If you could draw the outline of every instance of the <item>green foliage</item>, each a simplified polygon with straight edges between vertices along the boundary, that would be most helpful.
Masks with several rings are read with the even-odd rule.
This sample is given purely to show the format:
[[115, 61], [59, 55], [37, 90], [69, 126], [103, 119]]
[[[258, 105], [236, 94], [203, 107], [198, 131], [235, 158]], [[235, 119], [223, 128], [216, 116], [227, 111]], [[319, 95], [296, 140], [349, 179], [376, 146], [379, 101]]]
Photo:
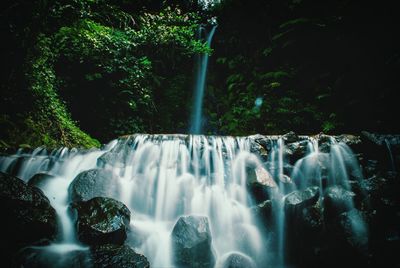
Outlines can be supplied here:
[[[156, 128], [161, 124], [173, 123], [173, 119], [157, 121], [162, 117], [156, 115], [161, 101], [168, 98], [168, 94], [175, 94], [176, 89], [166, 86], [165, 80], [173, 81], [178, 68], [171, 69], [171, 65], [178, 66], [185, 62], [192, 62], [191, 55], [204, 52], [210, 52], [209, 48], [194, 38], [198, 18], [193, 14], [184, 14], [178, 9], [166, 8], [155, 14], [143, 13], [137, 19], [138, 28], [133, 29], [125, 26], [121, 29], [110, 27], [89, 19], [81, 19], [70, 26], [61, 28], [53, 35], [58, 46], [57, 74], [64, 83], [60, 86], [65, 99], [70, 102], [75, 102], [76, 95], [83, 95], [83, 99], [92, 102], [93, 107], [86, 117], [81, 117], [82, 124], [91, 133], [103, 140], [108, 140], [118, 135], [149, 131], [148, 125]], [[72, 113], [78, 113], [84, 103], [77, 106], [72, 106]], [[101, 118], [97, 122], [93, 122], [93, 115]], [[73, 84], [77, 81], [81, 81], [78, 86]], [[64, 66], [69, 66], [66, 71]], [[163, 93], [158, 91], [162, 89]]]
[[49, 147], [68, 146], [96, 147], [99, 146], [99, 142], [91, 138], [86, 134], [80, 130], [72, 120], [66, 109], [65, 105], [61, 102], [54, 86], [55, 82], [55, 76], [52, 64], [54, 58], [54, 54], [50, 48], [52, 47], [51, 40], [42, 35], [39, 35], [36, 45], [29, 60], [29, 64], [26, 75], [29, 79], [29, 89], [32, 93], [33, 98], [35, 102], [34, 109], [31, 116], [28, 116], [25, 121], [26, 127], [34, 133], [35, 140], [31, 141], [31, 145], [44, 145]]
[[[193, 72], [193, 57], [199, 53], [211, 54], [204, 111], [208, 134], [246, 135], [252, 133], [280, 133], [291, 130], [303, 133], [354, 131], [370, 127], [380, 130], [387, 129], [395, 107], [400, 43], [394, 41], [396, 18], [388, 6], [358, 5], [354, 2], [345, 0], [316, 3], [298, 0], [256, 0], [249, 3], [239, 0], [224, 0], [205, 11], [197, 1], [56, 0], [43, 1], [21, 1], [7, 7], [0, 17], [3, 45], [2, 98], [0, 102], [0, 146], [16, 146], [20, 144], [45, 145], [49, 147], [66, 146], [92, 147], [100, 144], [87, 134], [105, 143], [116, 136], [138, 132], [187, 132], [192, 100]], [[218, 26], [212, 49], [195, 37], [198, 26], [213, 16], [217, 16]], [[378, 10], [385, 15], [383, 20], [370, 20]]]
[[[32, 40], [29, 46], [18, 48], [27, 52], [23, 62], [25, 69], [20, 89], [30, 100], [21, 101], [20, 107], [26, 107], [26, 111], [10, 116], [5, 113], [1, 124], [7, 127], [0, 138], [8, 142], [11, 136], [18, 132], [21, 138], [17, 143], [29, 143], [36, 146], [43, 144], [49, 147], [64, 146], [81, 146], [85, 147], [98, 146], [99, 143], [80, 130], [80, 128], [104, 142], [121, 135], [139, 132], [159, 131], [177, 125], [176, 118], [170, 116], [170, 112], [164, 108], [166, 101], [185, 103], [188, 96], [183, 95], [180, 99], [178, 91], [190, 84], [191, 74], [192, 56], [197, 53], [211, 53], [211, 49], [194, 37], [199, 23], [199, 16], [194, 13], [183, 12], [179, 8], [160, 5], [160, 9], [148, 11], [140, 4], [127, 1], [82, 0], [54, 0], [37, 2], [31, 5], [32, 13], [24, 18], [33, 22], [32, 26], [27, 23], [21, 31], [30, 35], [20, 34], [20, 41]], [[180, 126], [188, 120], [180, 114]], [[10, 99], [16, 104], [16, 98], [10, 94]], [[9, 126], [11, 121], [18, 121], [17, 125]], [[186, 71], [186, 75], [182, 77], [182, 69]], [[183, 105], [176, 105], [178, 111]]]

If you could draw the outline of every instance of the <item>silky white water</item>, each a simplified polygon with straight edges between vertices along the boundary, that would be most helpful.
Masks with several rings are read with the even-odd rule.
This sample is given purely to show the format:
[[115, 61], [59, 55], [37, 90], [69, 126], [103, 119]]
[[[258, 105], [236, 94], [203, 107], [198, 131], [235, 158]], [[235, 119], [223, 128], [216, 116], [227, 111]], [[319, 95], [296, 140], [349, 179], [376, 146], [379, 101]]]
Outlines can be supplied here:
[[[264, 162], [256, 155], [250, 152], [252, 143], [251, 137], [226, 137], [194, 135], [145, 135], [139, 134], [112, 141], [102, 149], [91, 150], [61, 149], [49, 153], [42, 147], [28, 153], [21, 150], [10, 156], [0, 156], [0, 171], [15, 174], [24, 181], [28, 181], [33, 175], [43, 172], [54, 176], [39, 185], [57, 212], [60, 230], [58, 239], [47, 249], [62, 253], [87, 247], [77, 242], [74, 218], [69, 207], [70, 201], [68, 189], [74, 178], [81, 172], [95, 168], [107, 169], [113, 171], [115, 183], [119, 189], [117, 199], [126, 204], [132, 213], [127, 243], [137, 251], [147, 257], [152, 267], [174, 267], [171, 233], [178, 218], [183, 215], [203, 215], [208, 217], [212, 236], [212, 246], [216, 255], [216, 266], [220, 265], [232, 251], [251, 259], [260, 267], [271, 264], [277, 267], [285, 267], [287, 237], [286, 232], [287, 221], [284, 204], [287, 194], [295, 190], [303, 190], [310, 186], [319, 186], [321, 197], [326, 187], [338, 185], [347, 190], [351, 190], [349, 183], [351, 177], [358, 179], [362, 177], [359, 164], [348, 146], [331, 139], [329, 149], [322, 152], [316, 139], [310, 138], [302, 141], [306, 147], [305, 154], [293, 163], [289, 159], [285, 143], [282, 138], [273, 138], [269, 140], [271, 147]], [[274, 228], [265, 231], [260, 220], [252, 212], [253, 201], [248, 191], [248, 173], [249, 167], [257, 169], [262, 176], [272, 179], [268, 181], [258, 177], [259, 182], [277, 189], [272, 195]], [[361, 218], [353, 217], [352, 228], [356, 236], [366, 236], [366, 228]]]
[[17, 175], [26, 182], [36, 173], [45, 172], [55, 176], [40, 186], [57, 212], [61, 228], [60, 237], [56, 244], [77, 244], [73, 220], [69, 211], [68, 187], [74, 178], [82, 171], [96, 168], [98, 158], [105, 153], [118, 155], [101, 167], [113, 171], [115, 182], [119, 186], [120, 200], [129, 207], [132, 212], [130, 233], [127, 241], [136, 251], [145, 254], [153, 267], [169, 267], [173, 266], [170, 236], [174, 224], [181, 215], [205, 215], [209, 219], [212, 235], [212, 244], [217, 257], [232, 251], [240, 252], [256, 259], [262, 248], [262, 240], [249, 209], [251, 203], [246, 190], [246, 159], [254, 159], [254, 155], [249, 153], [249, 142], [247, 138], [165, 135], [137, 135], [130, 138], [111, 142], [105, 150], [82, 151], [62, 149], [49, 154], [43, 150], [30, 154], [18, 153], [13, 156], [0, 158], [0, 171], [10, 172], [17, 162], [21, 162]]

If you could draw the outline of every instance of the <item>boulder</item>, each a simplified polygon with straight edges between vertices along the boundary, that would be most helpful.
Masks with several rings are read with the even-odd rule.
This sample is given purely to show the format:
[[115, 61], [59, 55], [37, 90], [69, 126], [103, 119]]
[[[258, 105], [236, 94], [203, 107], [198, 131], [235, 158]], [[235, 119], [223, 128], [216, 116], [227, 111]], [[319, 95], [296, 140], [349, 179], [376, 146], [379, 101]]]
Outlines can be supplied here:
[[259, 135], [261, 134], [257, 134], [255, 135], [249, 136], [250, 144], [250, 152], [254, 153], [260, 156], [262, 159], [267, 160], [268, 156], [268, 152], [271, 150], [272, 144], [271, 139], [265, 136]]
[[274, 193], [278, 190], [277, 185], [272, 176], [266, 169], [261, 166], [255, 168], [247, 167], [247, 187], [248, 191], [253, 199], [255, 203], [260, 203], [268, 199], [271, 199]]
[[[341, 213], [335, 220], [331, 220], [326, 223], [326, 237], [324, 240], [324, 246], [321, 256], [324, 262], [322, 266], [326, 267], [354, 266], [357, 267], [377, 267], [369, 263], [368, 242], [368, 230], [364, 220], [363, 213], [353, 208], [352, 210]], [[388, 263], [386, 259], [384, 263]]]
[[292, 163], [294, 163], [298, 160], [306, 155], [308, 147], [308, 141], [306, 140], [300, 140], [302, 141], [298, 141], [286, 144], [285, 149], [286, 147], [285, 154], [290, 158], [290, 162]]
[[273, 205], [271, 200], [265, 200], [265, 201], [255, 206], [251, 207], [251, 212], [263, 222], [267, 227], [268, 228], [272, 228], [273, 224], [274, 224], [273, 213]]
[[299, 140], [299, 138], [296, 134], [295, 132], [291, 131], [287, 133], [282, 136], [282, 138], [285, 142], [286, 143], [291, 143], [295, 142]]
[[51, 240], [55, 238], [57, 231], [56, 213], [49, 201], [40, 189], [28, 185], [20, 179], [4, 173], [0, 172], [0, 209], [2, 213], [1, 220], [1, 237], [2, 241], [0, 251], [4, 254], [12, 254], [19, 248], [35, 243], [41, 243], [45, 240]]
[[178, 266], [201, 267], [213, 267], [215, 263], [215, 258], [211, 244], [212, 240], [211, 234], [209, 226], [208, 218], [204, 216], [181, 216], [174, 226], [171, 236], [173, 249], [174, 250], [173, 254], [175, 262]]
[[126, 245], [118, 245], [106, 244], [104, 245], [96, 246], [91, 248], [91, 256], [93, 263], [93, 267], [96, 268], [149, 268], [150, 265], [146, 257], [143, 255], [136, 253], [133, 249]]
[[76, 209], [78, 214], [77, 221], [77, 231], [79, 240], [89, 245], [110, 244], [123, 244], [126, 239], [129, 226], [131, 213], [127, 207], [122, 203], [111, 198], [101, 197], [96, 197], [87, 201], [83, 201], [72, 204], [72, 207]]
[[273, 178], [271, 174], [263, 167], [262, 166], [258, 166], [254, 168], [250, 167], [247, 168], [247, 182], [250, 183], [254, 182], [258, 182], [263, 185], [270, 187], [277, 187], [276, 183]]
[[37, 173], [28, 180], [28, 185], [33, 186], [39, 187], [40, 188], [47, 184], [49, 180], [53, 179], [56, 176], [46, 173]]
[[287, 259], [296, 264], [301, 263], [303, 267], [313, 267], [315, 263], [318, 263], [318, 251], [324, 242], [323, 223], [323, 216], [322, 209], [319, 201], [316, 204], [302, 208], [294, 213], [289, 213], [285, 219], [286, 224], [285, 233], [286, 244], [285, 255]]
[[350, 210], [354, 207], [353, 199], [356, 195], [351, 191], [345, 189], [340, 186], [332, 186], [327, 188], [324, 195], [325, 215], [328, 217], [334, 217], [339, 214]]
[[253, 260], [251, 258], [244, 254], [237, 252], [227, 253], [226, 255], [221, 257], [222, 260], [220, 262], [221, 264], [217, 266], [219, 267], [224, 268], [255, 268], [257, 267]]
[[118, 184], [115, 176], [112, 171], [108, 170], [100, 169], [93, 169], [84, 171], [77, 175], [75, 179], [72, 182], [69, 188], [69, 192], [72, 202], [82, 201], [86, 201], [91, 199], [95, 197], [108, 197], [117, 199], [119, 197], [119, 193]]
[[341, 142], [346, 144], [348, 146], [353, 150], [357, 150], [361, 149], [362, 142], [360, 136], [358, 136], [347, 134], [341, 134], [343, 135], [336, 136], [335, 139], [337, 142]]
[[319, 202], [318, 201], [315, 205], [308, 207], [302, 209], [300, 221], [301, 221], [302, 228], [298, 228], [304, 231], [309, 231], [309, 233], [317, 232], [322, 230], [323, 224], [323, 216], [322, 209]]
[[299, 211], [304, 208], [307, 207], [314, 205], [318, 200], [319, 198], [319, 187], [315, 186], [311, 187], [309, 187], [304, 190], [297, 190], [285, 196], [285, 209], [288, 211]]
[[339, 218], [341, 233], [351, 247], [352, 248], [360, 253], [367, 254], [368, 244], [368, 232], [363, 213], [356, 209], [352, 209], [352, 210], [342, 213]]

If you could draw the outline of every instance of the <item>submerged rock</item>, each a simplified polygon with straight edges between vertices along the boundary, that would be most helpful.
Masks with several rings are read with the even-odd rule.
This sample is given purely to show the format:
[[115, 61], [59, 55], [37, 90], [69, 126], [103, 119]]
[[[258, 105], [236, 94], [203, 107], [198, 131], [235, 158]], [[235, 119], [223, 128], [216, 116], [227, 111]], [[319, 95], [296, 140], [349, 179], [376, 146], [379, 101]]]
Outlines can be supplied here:
[[97, 197], [87, 201], [78, 202], [73, 204], [73, 208], [76, 208], [78, 213], [77, 226], [77, 231], [79, 240], [90, 245], [109, 244], [123, 244], [127, 237], [127, 231], [129, 227], [131, 213], [127, 207], [122, 203], [114, 199], [103, 197]]
[[71, 268], [89, 268], [93, 267], [89, 252], [85, 250], [60, 251], [54, 250], [52, 246], [46, 246], [44, 247], [31, 247], [25, 248], [19, 252], [14, 263], [16, 267], [43, 268]]
[[77, 175], [75, 179], [72, 182], [69, 188], [69, 193], [73, 202], [82, 201], [86, 201], [91, 199], [95, 197], [102, 197], [119, 198], [119, 193], [118, 184], [112, 171], [108, 170], [100, 169], [92, 169], [90, 170], [84, 171]]
[[225, 268], [255, 268], [257, 267], [253, 260], [249, 257], [248, 256], [238, 252], [234, 252], [232, 253], [228, 253], [227, 256], [222, 256], [222, 260], [220, 261], [220, 265], [218, 265], [218, 267]]
[[352, 248], [361, 253], [366, 254], [368, 247], [368, 232], [367, 227], [365, 223], [365, 217], [360, 211], [356, 209], [352, 209], [352, 210], [342, 213], [339, 218], [341, 230], [343, 236]]
[[57, 232], [56, 213], [49, 201], [40, 189], [28, 185], [21, 180], [10, 175], [0, 172], [0, 201], [1, 221], [1, 250], [3, 254], [12, 254], [17, 249], [30, 244], [37, 243], [46, 239], [51, 240], [55, 238]]
[[127, 153], [125, 151], [121, 150], [122, 151], [111, 151], [107, 152], [100, 156], [97, 160], [97, 166], [101, 168], [106, 167], [104, 166], [108, 165], [116, 167], [121, 168], [125, 167], [125, 161], [127, 157]]
[[351, 210], [354, 206], [353, 199], [355, 195], [354, 193], [343, 188], [339, 186], [334, 186], [327, 188], [324, 196], [325, 212], [325, 213], [328, 217], [337, 215], [343, 212], [345, 212]]
[[46, 173], [37, 173], [28, 180], [28, 185], [33, 186], [39, 187], [39, 188], [44, 186], [44, 185], [48, 183], [48, 181], [54, 178], [56, 176]]
[[93, 268], [103, 268], [107, 267], [112, 268], [149, 268], [150, 265], [146, 257], [143, 255], [136, 253], [133, 249], [126, 245], [119, 246], [117, 245], [108, 244], [104, 245], [92, 247], [91, 252], [91, 257], [93, 261]]
[[173, 228], [171, 238], [174, 251], [174, 258], [177, 265], [187, 267], [213, 267], [215, 263], [215, 258], [211, 244], [212, 240], [211, 234], [209, 226], [208, 218], [204, 216], [181, 216]]
[[274, 223], [273, 220], [273, 205], [271, 200], [265, 200], [265, 201], [255, 206], [251, 207], [251, 212], [260, 219], [262, 220], [265, 225], [269, 228], [271, 228]]
[[309, 187], [304, 190], [298, 190], [294, 191], [286, 196], [285, 199], [285, 206], [286, 210], [297, 210], [310, 206], [314, 205], [318, 200], [319, 196], [319, 187], [315, 186], [311, 187]]

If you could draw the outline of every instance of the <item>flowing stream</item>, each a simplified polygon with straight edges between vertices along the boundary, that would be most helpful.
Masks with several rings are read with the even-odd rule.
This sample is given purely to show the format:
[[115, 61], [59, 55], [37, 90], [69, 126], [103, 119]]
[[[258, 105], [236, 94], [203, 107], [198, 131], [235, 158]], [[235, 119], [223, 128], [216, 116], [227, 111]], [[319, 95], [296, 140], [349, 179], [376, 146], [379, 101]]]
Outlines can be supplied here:
[[[42, 148], [27, 152], [22, 150], [11, 156], [0, 156], [0, 171], [14, 174], [26, 182], [37, 173], [46, 173], [54, 176], [39, 185], [58, 213], [60, 229], [59, 239], [48, 248], [66, 253], [71, 250], [85, 250], [85, 246], [77, 242], [74, 218], [69, 207], [70, 199], [68, 189], [74, 178], [81, 172], [95, 168], [112, 170], [119, 194], [118, 199], [129, 207], [132, 212], [131, 229], [126, 242], [138, 252], [143, 253], [149, 260], [152, 267], [174, 267], [171, 231], [178, 218], [183, 215], [204, 215], [208, 217], [212, 236], [212, 244], [217, 260], [216, 266], [219, 267], [230, 252], [238, 252], [249, 257], [260, 267], [271, 264], [275, 267], [285, 267], [285, 254], [287, 241], [285, 225], [291, 223], [286, 221], [285, 198], [294, 190], [303, 190], [311, 186], [318, 186], [322, 196], [322, 189], [331, 186], [339, 186], [350, 191], [349, 180], [353, 177], [362, 177], [358, 162], [349, 148], [344, 143], [338, 143], [332, 138], [328, 152], [320, 152], [317, 140], [309, 138], [303, 141], [306, 148], [304, 155], [291, 165], [283, 138], [274, 138], [270, 140], [271, 147], [268, 156], [263, 158], [251, 152], [254, 141], [249, 137], [228, 137], [193, 135], [154, 135], [138, 134], [112, 141], [102, 149], [92, 150], [61, 149], [49, 152]], [[249, 169], [258, 170], [256, 181], [275, 188], [273, 196], [273, 217], [276, 224], [270, 228], [264, 227], [254, 210], [256, 204], [250, 195], [248, 185], [251, 175]], [[362, 219], [355, 219], [353, 229], [356, 235], [365, 236], [366, 232]], [[263, 176], [271, 179], [266, 182]]]

